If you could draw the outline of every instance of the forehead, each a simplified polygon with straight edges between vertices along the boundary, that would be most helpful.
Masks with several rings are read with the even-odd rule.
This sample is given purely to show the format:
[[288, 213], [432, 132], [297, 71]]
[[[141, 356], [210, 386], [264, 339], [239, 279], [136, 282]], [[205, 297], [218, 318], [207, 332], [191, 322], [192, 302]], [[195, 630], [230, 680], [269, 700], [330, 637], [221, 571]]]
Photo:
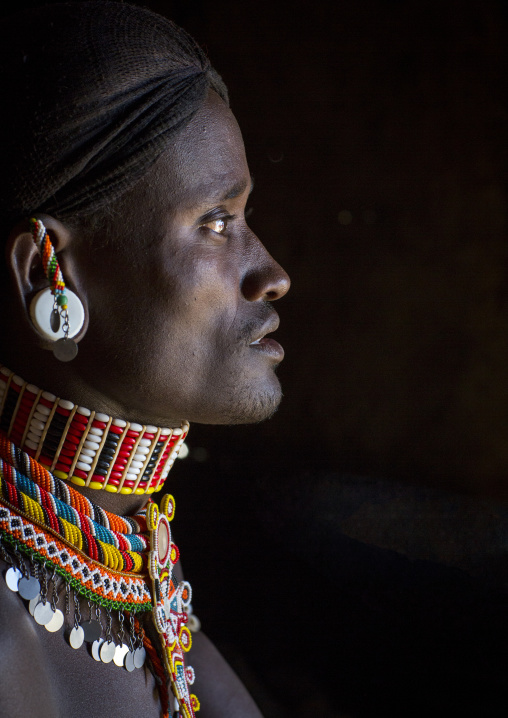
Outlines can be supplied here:
[[243, 192], [251, 183], [242, 136], [238, 125], [231, 111], [215, 92], [209, 91], [207, 99], [188, 125], [180, 132], [174, 142], [157, 163], [158, 182], [172, 206], [191, 209], [214, 201], [225, 200]]

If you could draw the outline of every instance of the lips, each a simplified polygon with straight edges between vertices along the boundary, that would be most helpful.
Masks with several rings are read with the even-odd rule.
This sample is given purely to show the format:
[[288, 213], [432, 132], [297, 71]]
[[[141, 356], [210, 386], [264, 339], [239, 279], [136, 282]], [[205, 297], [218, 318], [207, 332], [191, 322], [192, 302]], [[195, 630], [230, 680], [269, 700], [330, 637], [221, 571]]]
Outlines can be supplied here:
[[260, 330], [256, 331], [255, 338], [248, 344], [253, 350], [261, 352], [279, 362], [284, 358], [284, 351], [281, 345], [274, 339], [266, 335], [273, 332], [278, 328], [280, 321], [277, 314], [273, 313]]

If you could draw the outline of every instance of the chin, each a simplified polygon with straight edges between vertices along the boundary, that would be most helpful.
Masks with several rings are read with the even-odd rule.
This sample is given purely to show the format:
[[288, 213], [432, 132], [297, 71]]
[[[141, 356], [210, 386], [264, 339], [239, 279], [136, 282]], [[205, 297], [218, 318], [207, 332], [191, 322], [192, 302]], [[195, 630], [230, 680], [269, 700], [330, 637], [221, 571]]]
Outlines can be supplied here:
[[231, 425], [257, 423], [270, 418], [277, 410], [282, 398], [282, 390], [278, 380], [274, 375], [274, 382], [271, 382], [270, 386], [263, 389], [248, 387], [235, 387], [234, 392], [226, 392], [222, 395], [220, 404], [209, 418], [194, 419], [195, 423]]

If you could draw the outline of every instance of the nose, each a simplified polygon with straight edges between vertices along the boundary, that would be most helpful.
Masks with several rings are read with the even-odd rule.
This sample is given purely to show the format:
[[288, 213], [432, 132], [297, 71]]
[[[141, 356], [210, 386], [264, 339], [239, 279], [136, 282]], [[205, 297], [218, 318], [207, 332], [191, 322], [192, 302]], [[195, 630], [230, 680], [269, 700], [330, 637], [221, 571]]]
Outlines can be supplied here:
[[252, 240], [249, 244], [249, 254], [250, 260], [248, 269], [245, 273], [241, 285], [242, 294], [249, 301], [255, 301], [261, 299], [265, 301], [274, 301], [284, 296], [290, 288], [290, 278], [283, 268], [276, 262], [256, 236], [252, 234]]

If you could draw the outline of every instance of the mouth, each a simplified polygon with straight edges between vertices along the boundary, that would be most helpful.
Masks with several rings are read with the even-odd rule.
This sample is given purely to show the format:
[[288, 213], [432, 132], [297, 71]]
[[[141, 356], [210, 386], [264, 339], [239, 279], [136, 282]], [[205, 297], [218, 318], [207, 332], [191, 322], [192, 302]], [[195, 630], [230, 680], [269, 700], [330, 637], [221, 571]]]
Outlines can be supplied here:
[[274, 314], [265, 324], [257, 334], [256, 338], [249, 343], [249, 347], [256, 351], [263, 353], [277, 362], [281, 362], [284, 356], [284, 351], [281, 345], [276, 340], [271, 337], [266, 336], [275, 331], [279, 325], [279, 318], [277, 314]]

